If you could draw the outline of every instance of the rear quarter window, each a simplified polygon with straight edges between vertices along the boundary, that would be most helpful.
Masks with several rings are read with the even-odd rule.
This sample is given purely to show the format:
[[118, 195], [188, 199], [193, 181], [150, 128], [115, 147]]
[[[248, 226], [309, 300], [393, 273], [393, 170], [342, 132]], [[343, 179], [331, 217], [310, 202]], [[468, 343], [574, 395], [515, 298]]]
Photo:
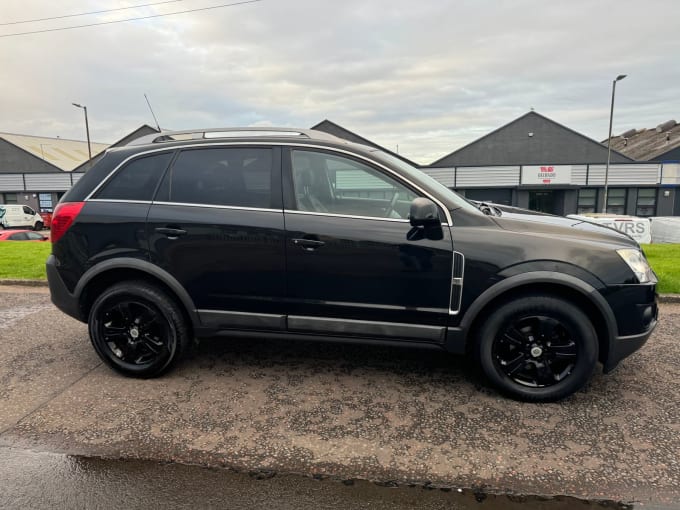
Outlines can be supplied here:
[[124, 200], [151, 201], [155, 190], [172, 157], [172, 152], [138, 158], [128, 163], [114, 174], [112, 178], [108, 180], [94, 198], [108, 200]]

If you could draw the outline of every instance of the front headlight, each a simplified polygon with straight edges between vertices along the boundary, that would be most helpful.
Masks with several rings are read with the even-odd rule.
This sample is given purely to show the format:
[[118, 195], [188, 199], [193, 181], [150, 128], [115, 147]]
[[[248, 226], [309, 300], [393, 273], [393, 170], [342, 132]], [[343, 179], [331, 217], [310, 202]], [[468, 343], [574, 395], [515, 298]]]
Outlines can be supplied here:
[[656, 283], [657, 279], [655, 274], [649, 265], [642, 251], [635, 249], [619, 249], [617, 252], [630, 268], [638, 279], [639, 283], [648, 283], [652, 282]]

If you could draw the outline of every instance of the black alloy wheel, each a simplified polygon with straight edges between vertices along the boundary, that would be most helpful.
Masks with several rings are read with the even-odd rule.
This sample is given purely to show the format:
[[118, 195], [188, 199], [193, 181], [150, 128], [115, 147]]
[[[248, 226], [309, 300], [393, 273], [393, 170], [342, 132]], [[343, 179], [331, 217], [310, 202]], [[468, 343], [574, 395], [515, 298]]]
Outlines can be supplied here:
[[493, 311], [480, 329], [477, 345], [478, 362], [485, 374], [499, 390], [516, 398], [533, 402], [553, 401], [566, 397], [584, 386], [592, 374], [598, 355], [598, 343], [595, 331], [589, 319], [582, 310], [570, 302], [554, 296], [542, 295], [523, 297], [506, 302]]
[[520, 317], [494, 338], [492, 352], [497, 368], [516, 383], [530, 387], [545, 387], [553, 385], [569, 376], [576, 365], [578, 353], [577, 345], [565, 325], [553, 318], [545, 316]]
[[145, 282], [124, 282], [106, 289], [97, 299], [90, 310], [89, 323], [90, 336], [95, 349], [103, 361], [111, 367], [125, 375], [139, 377], [153, 377], [159, 375], [168, 369], [181, 357], [189, 344], [189, 337], [184, 318], [177, 304], [161, 290]]

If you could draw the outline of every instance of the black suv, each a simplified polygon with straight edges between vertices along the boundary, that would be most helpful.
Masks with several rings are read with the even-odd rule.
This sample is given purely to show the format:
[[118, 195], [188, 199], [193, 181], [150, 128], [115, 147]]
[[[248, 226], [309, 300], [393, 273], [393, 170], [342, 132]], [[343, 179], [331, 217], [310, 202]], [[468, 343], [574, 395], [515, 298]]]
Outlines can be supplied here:
[[587, 382], [599, 360], [607, 371], [644, 344], [657, 323], [656, 279], [636, 241], [607, 228], [587, 232], [560, 226], [485, 215], [465, 199], [393, 155], [314, 131], [277, 128], [163, 133], [140, 139], [125, 147], [112, 149], [64, 195], [52, 219], [53, 252], [46, 264], [52, 300], [64, 312], [88, 324], [91, 340], [99, 356], [111, 367], [126, 375], [151, 378], [167, 370], [185, 353], [194, 338], [219, 335], [229, 337], [258, 336], [425, 347], [474, 356], [491, 383], [509, 395], [531, 401], [551, 401], [573, 393]]

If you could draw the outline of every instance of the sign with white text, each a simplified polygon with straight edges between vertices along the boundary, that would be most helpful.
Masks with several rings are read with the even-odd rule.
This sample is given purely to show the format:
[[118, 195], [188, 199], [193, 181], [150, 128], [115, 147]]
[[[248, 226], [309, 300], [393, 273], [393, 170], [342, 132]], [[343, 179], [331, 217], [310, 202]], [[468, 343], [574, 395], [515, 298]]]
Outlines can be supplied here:
[[542, 165], [538, 166], [531, 165], [527, 166], [522, 166], [522, 170], [521, 181], [522, 185], [543, 185], [566, 184], [571, 184], [572, 170], [572, 165]]

